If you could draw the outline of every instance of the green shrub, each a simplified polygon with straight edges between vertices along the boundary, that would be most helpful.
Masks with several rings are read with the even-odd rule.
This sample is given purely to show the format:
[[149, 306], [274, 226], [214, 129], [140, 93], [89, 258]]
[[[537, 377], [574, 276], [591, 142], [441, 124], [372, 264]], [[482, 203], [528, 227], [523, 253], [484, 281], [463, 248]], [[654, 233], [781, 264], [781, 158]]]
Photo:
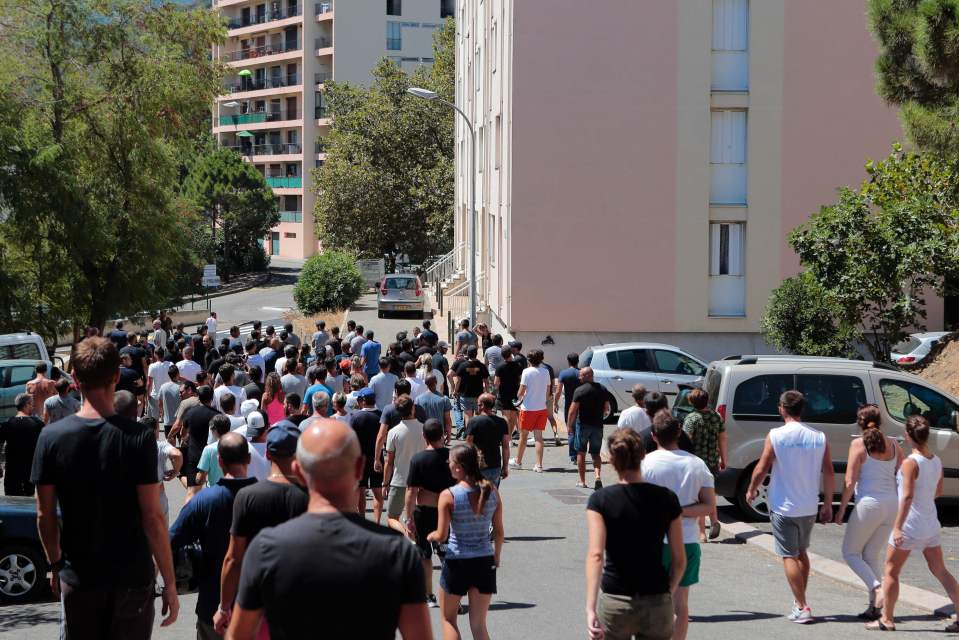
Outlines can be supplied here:
[[366, 288], [365, 282], [356, 265], [354, 257], [346, 252], [330, 251], [312, 257], [307, 260], [293, 292], [294, 299], [300, 311], [305, 314], [348, 308], [359, 298]]
[[774, 347], [784, 352], [799, 355], [835, 357], [855, 357], [854, 343], [856, 338], [856, 328], [843, 320], [843, 310], [829, 294], [819, 284], [809, 270], [784, 280], [771, 294], [764, 315], [761, 320], [761, 328], [766, 341]]

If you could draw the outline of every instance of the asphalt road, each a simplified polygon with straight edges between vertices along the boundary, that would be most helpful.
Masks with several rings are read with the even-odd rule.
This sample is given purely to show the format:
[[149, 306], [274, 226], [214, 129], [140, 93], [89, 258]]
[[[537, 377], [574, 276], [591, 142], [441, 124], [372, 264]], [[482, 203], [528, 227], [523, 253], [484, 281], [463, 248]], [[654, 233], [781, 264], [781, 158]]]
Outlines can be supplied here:
[[[218, 335], [224, 336], [231, 325], [242, 325], [258, 319], [263, 321], [264, 325], [282, 323], [281, 319], [284, 312], [294, 307], [292, 293], [296, 278], [295, 272], [275, 272], [269, 282], [262, 286], [245, 291], [211, 299], [212, 309], [218, 313]], [[205, 309], [204, 300], [193, 305], [187, 304], [182, 309]]]
[[[384, 344], [388, 344], [394, 341], [398, 332], [405, 331], [411, 338], [414, 327], [421, 326], [423, 321], [418, 314], [409, 313], [403, 314], [392, 314], [385, 318], [378, 318], [376, 298], [375, 294], [369, 293], [362, 296], [349, 311], [348, 318], [363, 326], [367, 330], [374, 330], [375, 339]], [[444, 339], [445, 329], [441, 332], [435, 327], [432, 328]], [[432, 317], [428, 313], [427, 318]]]

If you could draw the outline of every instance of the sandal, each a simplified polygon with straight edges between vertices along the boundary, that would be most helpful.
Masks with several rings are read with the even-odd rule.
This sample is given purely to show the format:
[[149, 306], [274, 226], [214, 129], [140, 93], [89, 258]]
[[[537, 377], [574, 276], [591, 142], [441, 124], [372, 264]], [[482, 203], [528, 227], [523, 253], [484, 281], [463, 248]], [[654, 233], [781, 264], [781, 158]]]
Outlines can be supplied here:
[[881, 608], [877, 607], [873, 605], [869, 605], [866, 610], [856, 616], [861, 620], [868, 621], [874, 621], [879, 619], [881, 615]]
[[946, 633], [959, 633], [959, 620], [954, 621], [943, 630]]
[[578, 488], [582, 488], [583, 489], [587, 488], [587, 485], [583, 482], [577, 482], [575, 486]]
[[896, 631], [895, 625], [888, 625], [884, 624], [881, 620], [877, 620], [864, 626], [867, 631]]

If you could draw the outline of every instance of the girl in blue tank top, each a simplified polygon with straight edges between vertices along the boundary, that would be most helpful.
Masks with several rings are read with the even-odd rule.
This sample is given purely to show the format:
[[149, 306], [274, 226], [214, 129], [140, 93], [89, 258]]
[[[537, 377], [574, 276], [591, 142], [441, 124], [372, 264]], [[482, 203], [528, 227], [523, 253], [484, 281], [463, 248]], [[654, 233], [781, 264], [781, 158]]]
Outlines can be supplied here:
[[440, 604], [443, 614], [444, 636], [458, 637], [457, 616], [462, 597], [468, 595], [471, 615], [471, 624], [479, 618], [482, 625], [482, 634], [474, 627], [474, 638], [487, 640], [486, 617], [492, 596], [496, 591], [495, 571], [498, 565], [504, 538], [501, 499], [495, 488], [480, 472], [479, 452], [473, 445], [463, 444], [452, 447], [449, 457], [450, 471], [457, 484], [439, 495], [437, 530], [428, 536], [429, 541], [440, 543], [448, 539], [448, 549], [444, 559], [440, 580]]

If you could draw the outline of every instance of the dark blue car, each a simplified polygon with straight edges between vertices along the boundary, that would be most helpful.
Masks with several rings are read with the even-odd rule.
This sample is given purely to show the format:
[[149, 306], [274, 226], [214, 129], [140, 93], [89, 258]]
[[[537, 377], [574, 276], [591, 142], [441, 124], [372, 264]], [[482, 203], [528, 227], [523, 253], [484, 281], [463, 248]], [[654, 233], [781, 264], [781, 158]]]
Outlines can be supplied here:
[[18, 603], [34, 599], [48, 589], [47, 573], [48, 567], [37, 529], [37, 516], [35, 498], [0, 496], [0, 601], [8, 603]]

